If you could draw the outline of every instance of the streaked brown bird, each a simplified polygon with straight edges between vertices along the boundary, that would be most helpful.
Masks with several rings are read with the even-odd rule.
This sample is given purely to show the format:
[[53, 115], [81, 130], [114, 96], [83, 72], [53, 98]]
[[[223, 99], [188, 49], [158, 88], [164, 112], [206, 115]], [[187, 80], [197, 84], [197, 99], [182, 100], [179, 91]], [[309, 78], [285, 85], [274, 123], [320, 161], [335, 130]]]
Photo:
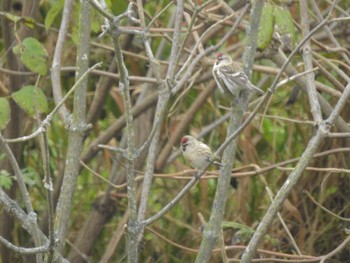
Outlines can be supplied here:
[[201, 172], [212, 162], [216, 165], [221, 166], [220, 162], [214, 161], [213, 160], [213, 155], [211, 150], [209, 146], [189, 135], [187, 135], [181, 138], [181, 150], [183, 154], [184, 157], [191, 167], [193, 167], [196, 171], [197, 175]]
[[234, 62], [230, 56], [224, 53], [218, 53], [216, 56], [216, 61], [213, 67], [212, 73], [217, 84], [221, 92], [236, 97], [240, 91], [246, 89], [252, 92], [255, 92], [263, 95], [264, 91], [257, 87], [252, 84], [249, 80], [247, 76], [242, 69], [238, 64]]

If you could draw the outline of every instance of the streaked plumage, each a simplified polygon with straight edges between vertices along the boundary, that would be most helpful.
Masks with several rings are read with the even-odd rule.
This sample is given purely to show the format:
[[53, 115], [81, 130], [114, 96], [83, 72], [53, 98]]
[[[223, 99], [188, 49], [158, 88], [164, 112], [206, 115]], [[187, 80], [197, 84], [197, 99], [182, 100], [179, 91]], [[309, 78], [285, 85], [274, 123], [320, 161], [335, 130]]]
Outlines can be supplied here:
[[262, 95], [265, 92], [253, 85], [249, 80], [247, 76], [243, 71], [241, 67], [231, 59], [231, 57], [226, 54], [220, 53], [216, 55], [216, 61], [213, 67], [212, 73], [217, 84], [221, 92], [225, 94], [229, 94], [235, 96], [237, 96], [240, 91], [244, 89], [247, 89], [252, 92], [256, 92]]

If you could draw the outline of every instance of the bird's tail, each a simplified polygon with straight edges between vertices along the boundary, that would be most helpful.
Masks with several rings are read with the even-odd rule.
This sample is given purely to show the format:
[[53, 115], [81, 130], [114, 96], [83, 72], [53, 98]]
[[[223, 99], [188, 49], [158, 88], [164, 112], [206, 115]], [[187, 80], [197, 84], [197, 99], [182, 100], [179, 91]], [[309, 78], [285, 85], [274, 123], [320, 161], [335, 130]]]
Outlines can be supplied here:
[[258, 93], [262, 95], [266, 93], [265, 92], [251, 83], [249, 83], [249, 89], [254, 92]]
[[220, 162], [216, 161], [214, 161], [213, 164], [219, 167], [222, 167], [223, 166]]

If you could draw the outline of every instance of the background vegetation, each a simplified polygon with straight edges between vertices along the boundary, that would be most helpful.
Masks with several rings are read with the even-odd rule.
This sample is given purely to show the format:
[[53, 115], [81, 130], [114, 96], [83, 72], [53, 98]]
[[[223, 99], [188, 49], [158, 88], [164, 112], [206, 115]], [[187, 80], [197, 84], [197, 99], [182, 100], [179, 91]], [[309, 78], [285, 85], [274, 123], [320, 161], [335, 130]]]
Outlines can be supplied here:
[[[350, 116], [348, 97], [350, 65], [349, 30], [350, 6], [348, 1], [259, 1], [255, 2], [210, 0], [206, 1], [72, 1], [22, 1], [2, 0], [1, 22], [0, 115], [0, 262], [92, 262], [181, 262], [199, 262], [203, 251], [211, 252], [204, 243], [213, 243], [214, 248], [207, 262], [239, 262], [246, 247], [260, 234], [258, 252], [251, 255], [255, 262], [345, 262], [350, 258], [349, 236], [350, 204], [349, 156]], [[217, 90], [211, 73], [215, 52], [226, 52], [242, 64], [254, 83], [266, 92], [266, 97], [250, 96], [249, 105], [237, 105]], [[230, 161], [219, 172], [213, 165], [197, 182], [179, 150], [180, 139], [185, 133], [198, 137], [216, 151], [257, 106], [261, 104], [255, 116], [224, 151], [228, 159], [235, 162], [231, 173]], [[216, 212], [212, 205], [217, 191], [223, 191], [224, 217], [213, 222], [211, 218]], [[281, 205], [278, 216], [269, 209], [277, 192]], [[271, 226], [267, 232], [254, 232], [264, 217]], [[188, 188], [175, 206], [167, 206], [180, 191]], [[292, 53], [290, 63], [282, 73], [281, 69]], [[345, 108], [342, 112], [333, 111], [337, 104]], [[218, 187], [218, 174], [226, 188]], [[171, 208], [166, 214], [158, 213], [165, 207]], [[215, 232], [214, 222], [221, 231]], [[314, 146], [314, 152], [307, 151]]]

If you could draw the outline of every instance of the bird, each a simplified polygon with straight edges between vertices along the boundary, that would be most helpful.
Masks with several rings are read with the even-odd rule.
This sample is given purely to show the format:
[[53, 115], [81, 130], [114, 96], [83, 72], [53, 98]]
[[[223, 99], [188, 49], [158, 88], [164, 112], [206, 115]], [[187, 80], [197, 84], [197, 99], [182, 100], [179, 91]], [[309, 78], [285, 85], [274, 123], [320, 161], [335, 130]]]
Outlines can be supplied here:
[[252, 92], [255, 92], [263, 95], [264, 91], [257, 87], [252, 84], [249, 80], [247, 76], [239, 65], [235, 62], [232, 59], [228, 54], [224, 53], [217, 53], [216, 56], [216, 62], [215, 62], [212, 70], [213, 76], [221, 92], [225, 94], [229, 94], [231, 96], [237, 97], [240, 91], [246, 89]]
[[198, 177], [199, 173], [204, 171], [209, 165], [209, 164], [213, 162], [214, 164], [218, 166], [222, 166], [222, 164], [216, 161], [214, 161], [212, 151], [209, 146], [202, 142], [189, 135], [186, 135], [182, 137], [181, 142], [181, 150], [184, 157], [191, 167], [193, 167], [196, 171], [196, 177]]

